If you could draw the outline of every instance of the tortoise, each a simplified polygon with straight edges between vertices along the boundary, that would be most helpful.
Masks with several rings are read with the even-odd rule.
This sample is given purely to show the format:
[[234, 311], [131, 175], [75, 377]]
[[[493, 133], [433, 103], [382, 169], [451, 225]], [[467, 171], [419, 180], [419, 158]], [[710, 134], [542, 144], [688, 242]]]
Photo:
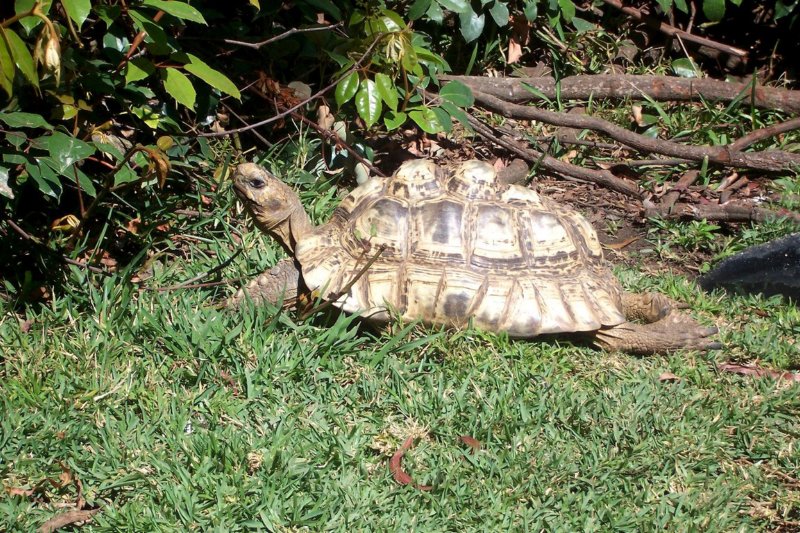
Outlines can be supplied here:
[[638, 294], [625, 292], [606, 264], [596, 232], [582, 215], [523, 186], [503, 183], [490, 163], [473, 160], [445, 168], [423, 158], [404, 162], [391, 178], [372, 178], [345, 197], [326, 224], [314, 227], [293, 190], [265, 169], [249, 162], [239, 165], [234, 174], [234, 189], [259, 228], [277, 239], [290, 256], [240, 290], [233, 299], [234, 305], [249, 300], [279, 304], [306, 293], [326, 299], [347, 313], [358, 313], [369, 321], [386, 322], [394, 318], [421, 320], [424, 324], [460, 327], [472, 325], [485, 330], [507, 333], [511, 338], [531, 338], [548, 334], [577, 333], [589, 335], [596, 347], [645, 355], [679, 349], [718, 349], [721, 345], [711, 339], [718, 328], [703, 326], [677, 310], [677, 304], [659, 293]]

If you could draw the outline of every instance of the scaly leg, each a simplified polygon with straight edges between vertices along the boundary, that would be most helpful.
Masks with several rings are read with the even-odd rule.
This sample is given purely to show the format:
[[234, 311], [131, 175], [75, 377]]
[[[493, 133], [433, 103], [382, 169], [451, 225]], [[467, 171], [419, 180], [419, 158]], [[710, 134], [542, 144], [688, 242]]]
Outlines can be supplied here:
[[709, 338], [719, 332], [716, 327], [706, 327], [699, 324], [692, 318], [676, 310], [677, 304], [665, 296], [657, 293], [647, 293], [643, 294], [625, 293], [623, 297], [623, 311], [628, 320], [642, 320], [644, 324], [629, 322], [599, 330], [595, 334], [594, 342], [603, 349], [610, 351], [622, 351], [642, 355], [670, 352], [680, 349], [711, 350], [720, 349], [723, 345]]
[[298, 297], [300, 280], [300, 273], [293, 259], [285, 258], [280, 261], [270, 270], [260, 275], [238, 291], [235, 296], [231, 298], [228, 305], [234, 307], [239, 307], [248, 299], [252, 300], [256, 305], [266, 303], [278, 306], [292, 307], [296, 302]]

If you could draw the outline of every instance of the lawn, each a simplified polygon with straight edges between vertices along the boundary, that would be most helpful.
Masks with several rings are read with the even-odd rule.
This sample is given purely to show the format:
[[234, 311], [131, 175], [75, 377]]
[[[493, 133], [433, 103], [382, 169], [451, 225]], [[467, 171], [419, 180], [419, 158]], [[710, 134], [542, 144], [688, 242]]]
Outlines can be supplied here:
[[[23, 307], [6, 302], [0, 320], [0, 410], [0, 478], [8, 495], [0, 501], [0, 530], [30, 531], [84, 499], [86, 509], [101, 508], [81, 531], [394, 530], [439, 531], [543, 530], [710, 531], [790, 530], [800, 526], [800, 384], [720, 372], [720, 362], [749, 362], [776, 369], [799, 368], [800, 310], [778, 299], [701, 294], [688, 279], [665, 271], [656, 277], [629, 266], [617, 269], [626, 287], [637, 290], [656, 288], [691, 304], [695, 317], [720, 327], [725, 350], [707, 354], [688, 352], [644, 358], [604, 353], [566, 341], [521, 342], [476, 331], [441, 331], [410, 324], [379, 331], [361, 325], [352, 317], [331, 315], [300, 322], [294, 314], [266, 308], [225, 309], [217, 305], [232, 289], [215, 287], [159, 289], [199, 277], [243, 249], [224, 272], [224, 279], [248, 276], [276, 261], [277, 245], [244, 228], [244, 217], [230, 211], [231, 191], [223, 187], [214, 201], [221, 205], [209, 217], [174, 216], [171, 232], [148, 245], [148, 255], [110, 277], [91, 276], [75, 266], [63, 271], [48, 300]], [[415, 441], [401, 463], [416, 483], [433, 487], [428, 492], [395, 481], [388, 461], [409, 436]], [[335, 191], [304, 195], [317, 221], [331, 211]], [[481, 448], [466, 445], [462, 436], [478, 439]]]

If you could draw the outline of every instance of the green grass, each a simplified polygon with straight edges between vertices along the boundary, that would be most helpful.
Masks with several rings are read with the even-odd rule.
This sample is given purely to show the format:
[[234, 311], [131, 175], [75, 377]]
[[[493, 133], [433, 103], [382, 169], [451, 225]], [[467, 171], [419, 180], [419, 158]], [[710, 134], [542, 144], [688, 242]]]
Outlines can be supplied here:
[[[682, 277], [652, 277], [627, 269], [618, 270], [624, 284], [635, 290], [656, 289], [691, 303], [700, 320], [719, 323], [726, 350], [709, 354], [686, 353], [647, 358], [608, 354], [562, 342], [518, 342], [476, 331], [444, 332], [413, 326], [376, 332], [343, 315], [300, 323], [290, 314], [262, 308], [232, 312], [213, 305], [227, 292], [209, 290], [145, 291], [126, 281], [134, 272], [90, 280], [78, 269], [69, 270], [48, 304], [5, 310], [0, 318], [0, 476], [4, 487], [29, 489], [67, 469], [81, 481], [87, 504], [103, 508], [83, 531], [388, 530], [448, 531], [457, 530], [610, 530], [733, 531], [768, 530], [800, 522], [800, 403], [797, 384], [718, 373], [716, 363], [734, 359], [779, 368], [799, 368], [800, 311], [781, 300], [702, 295]], [[172, 234], [150, 244], [158, 253], [136, 264], [148, 287], [165, 287], [208, 271], [238, 250], [229, 235], [240, 233], [229, 213], [229, 190], [220, 191], [218, 213], [210, 218], [177, 219]], [[32, 531], [76, 499], [75, 484], [60, 488], [45, 485], [46, 499], [10, 495], [0, 500], [0, 530]], [[260, 235], [242, 231], [242, 253], [225, 272], [225, 278], [244, 277], [275, 262], [278, 248]], [[416, 482], [435, 487], [428, 493], [395, 483], [388, 469], [389, 456], [411, 435], [418, 437], [403, 463]], [[480, 440], [484, 447], [474, 455], [458, 438], [465, 434]], [[320, 193], [319, 218], [335, 204], [328, 193]], [[679, 382], [658, 379], [666, 371], [680, 377]]]

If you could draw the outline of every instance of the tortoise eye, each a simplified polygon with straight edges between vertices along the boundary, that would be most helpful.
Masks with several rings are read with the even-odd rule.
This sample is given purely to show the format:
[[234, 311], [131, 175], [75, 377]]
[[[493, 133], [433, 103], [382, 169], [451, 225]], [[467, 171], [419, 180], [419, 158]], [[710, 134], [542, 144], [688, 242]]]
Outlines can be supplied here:
[[250, 180], [249, 185], [254, 189], [262, 189], [265, 185], [265, 181], [257, 178], [253, 178], [255, 179]]

